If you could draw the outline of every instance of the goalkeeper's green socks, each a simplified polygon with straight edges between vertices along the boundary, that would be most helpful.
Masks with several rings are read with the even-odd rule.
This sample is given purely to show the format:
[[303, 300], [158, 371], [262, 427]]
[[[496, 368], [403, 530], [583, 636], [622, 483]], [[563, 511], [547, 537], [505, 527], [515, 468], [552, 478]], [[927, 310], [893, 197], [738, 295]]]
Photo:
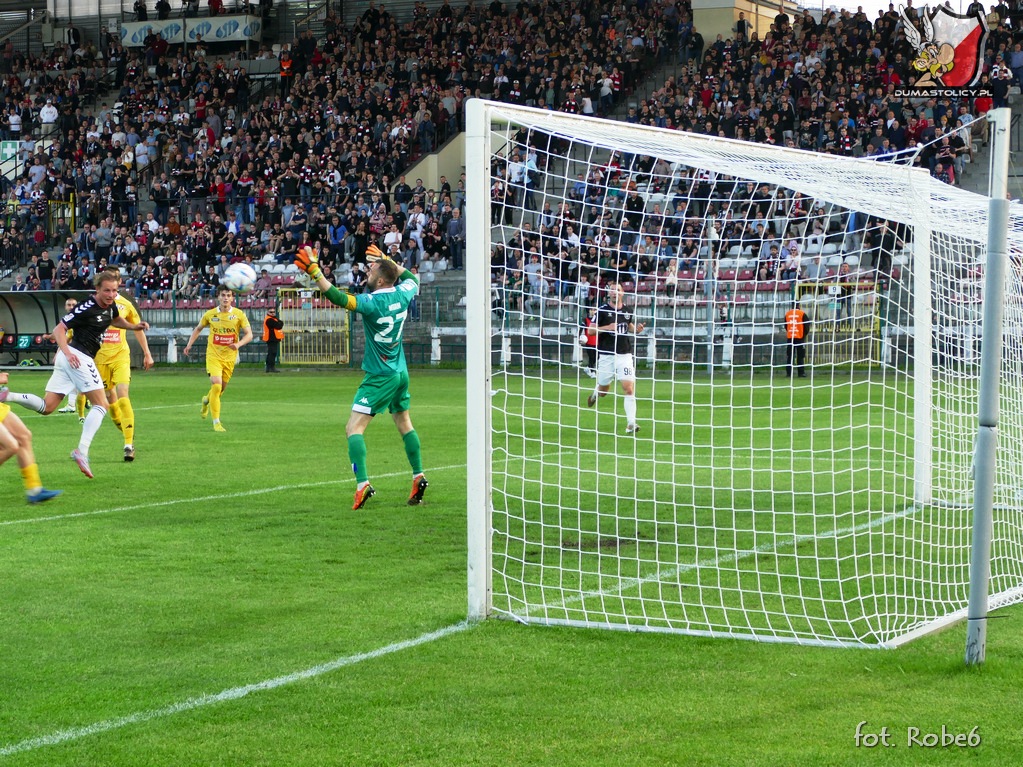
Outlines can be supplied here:
[[209, 398], [210, 410], [214, 423], [220, 421], [222, 384], [212, 384], [208, 396]]
[[414, 429], [403, 435], [403, 440], [406, 453], [412, 470], [413, 476], [417, 476], [423, 473], [422, 467], [420, 439]]
[[359, 434], [355, 434], [348, 437], [348, 452], [353, 471], [358, 482], [361, 488], [362, 483], [368, 482], [368, 474], [366, 466], [366, 461], [367, 453], [365, 441], [363, 435]]

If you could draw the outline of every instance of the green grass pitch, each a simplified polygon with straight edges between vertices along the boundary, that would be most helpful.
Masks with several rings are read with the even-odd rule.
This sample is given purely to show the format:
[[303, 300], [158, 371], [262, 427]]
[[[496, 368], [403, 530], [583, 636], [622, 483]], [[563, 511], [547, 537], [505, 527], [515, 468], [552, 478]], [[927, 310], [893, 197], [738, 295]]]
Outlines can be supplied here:
[[[66, 493], [43, 507], [25, 505], [13, 462], [0, 473], [0, 766], [319, 766], [326, 765], [776, 765], [945, 764], [950, 758], [998, 766], [1023, 761], [1016, 699], [1023, 680], [1023, 611], [1001, 610], [989, 628], [988, 662], [980, 669], [964, 669], [962, 625], [893, 651], [840, 650], [692, 637], [523, 626], [507, 620], [466, 626], [465, 377], [460, 373], [413, 371], [413, 415], [431, 484], [423, 507], [405, 507], [410, 475], [400, 441], [388, 418], [368, 430], [369, 468], [378, 494], [359, 513], [350, 510], [353, 485], [342, 431], [359, 377], [355, 371], [295, 372], [274, 376], [243, 367], [227, 389], [222, 416], [228, 433], [216, 434], [198, 415], [206, 377], [195, 367], [134, 375], [138, 457], [132, 465], [122, 462], [120, 434], [107, 422], [91, 448], [95, 480], [86, 480], [67, 457], [80, 432], [74, 416], [18, 413], [33, 431], [44, 483]], [[980, 745], [927, 748], [927, 734], [977, 732]], [[574, 439], [560, 459], [581, 467], [587, 446], [568, 428], [543, 438]], [[47, 374], [16, 370], [11, 388], [40, 392]], [[634, 446], [638, 454], [655, 448], [653, 428]], [[856, 735], [890, 732], [890, 748]], [[709, 487], [719, 480], [710, 471], [696, 484]]]

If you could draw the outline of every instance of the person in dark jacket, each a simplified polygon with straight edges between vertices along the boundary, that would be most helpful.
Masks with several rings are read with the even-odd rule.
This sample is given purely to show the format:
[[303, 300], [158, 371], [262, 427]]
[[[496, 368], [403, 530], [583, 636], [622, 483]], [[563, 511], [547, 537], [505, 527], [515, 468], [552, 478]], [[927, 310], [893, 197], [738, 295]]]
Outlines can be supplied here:
[[267, 346], [265, 366], [265, 373], [276, 373], [280, 372], [276, 367], [280, 344], [283, 337], [283, 321], [277, 317], [276, 309], [272, 307], [267, 309], [267, 313], [264, 319], [262, 337]]

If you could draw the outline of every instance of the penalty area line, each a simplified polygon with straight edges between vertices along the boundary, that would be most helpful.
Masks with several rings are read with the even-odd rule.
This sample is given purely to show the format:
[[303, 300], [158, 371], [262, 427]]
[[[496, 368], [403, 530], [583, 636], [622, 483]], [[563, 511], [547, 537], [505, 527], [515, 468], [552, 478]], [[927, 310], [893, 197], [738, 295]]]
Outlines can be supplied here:
[[81, 727], [70, 728], [0, 747], [0, 758], [49, 746], [54, 746], [94, 735], [191, 711], [207, 706], [240, 699], [252, 693], [271, 690], [326, 674], [342, 668], [422, 645], [466, 630], [475, 624], [463, 621], [408, 640], [397, 642], [371, 651], [340, 657], [326, 663], [264, 681], [227, 689], [220, 692], [191, 698], [159, 708], [101, 721]]
[[[148, 502], [133, 505], [41, 517], [0, 521], [0, 527], [64, 520], [147, 509], [248, 497], [292, 490], [313, 488], [340, 484], [351, 483], [352, 479], [336, 479], [316, 482], [301, 483], [253, 489], [240, 492]], [[465, 468], [465, 464], [432, 467], [427, 473], [438, 472]], [[409, 470], [399, 472], [393, 472], [375, 475], [380, 478], [390, 478], [408, 475]]]

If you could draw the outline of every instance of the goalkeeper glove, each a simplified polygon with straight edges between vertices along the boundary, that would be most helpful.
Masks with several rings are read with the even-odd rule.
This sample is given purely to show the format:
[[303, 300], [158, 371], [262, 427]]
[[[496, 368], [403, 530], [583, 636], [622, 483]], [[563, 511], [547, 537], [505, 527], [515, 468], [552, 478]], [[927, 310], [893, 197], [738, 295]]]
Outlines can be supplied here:
[[367, 262], [372, 263], [381, 260], [394, 261], [389, 256], [379, 249], [379, 247], [374, 244], [370, 244], [366, 250]]
[[323, 275], [318, 262], [318, 256], [313, 248], [306, 246], [299, 249], [296, 254], [294, 264], [311, 277], [314, 281], [318, 281]]

